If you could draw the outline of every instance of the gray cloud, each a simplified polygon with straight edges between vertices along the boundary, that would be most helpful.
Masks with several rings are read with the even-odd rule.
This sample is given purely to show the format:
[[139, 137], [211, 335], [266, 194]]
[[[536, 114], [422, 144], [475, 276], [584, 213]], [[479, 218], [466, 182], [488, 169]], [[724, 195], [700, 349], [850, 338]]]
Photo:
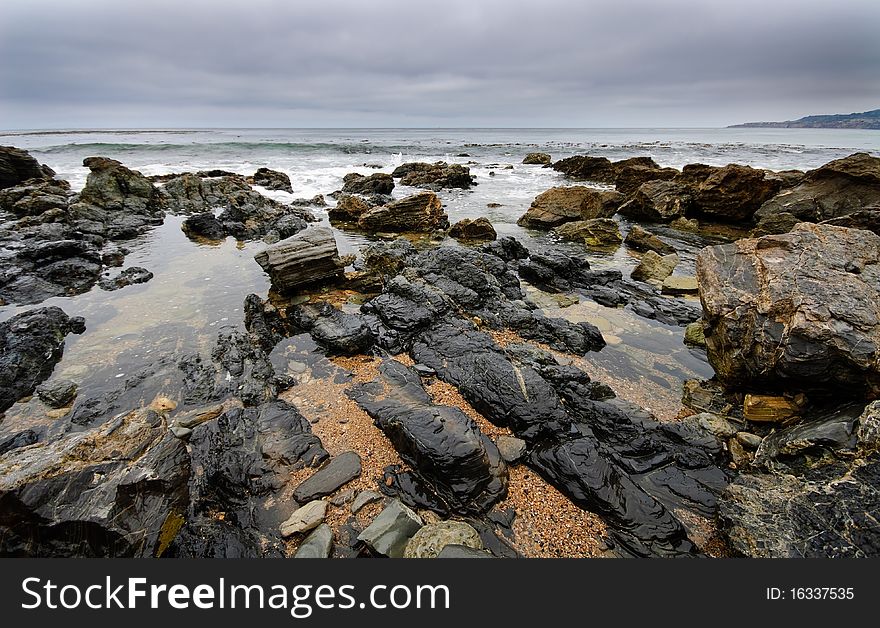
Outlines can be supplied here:
[[0, 30], [0, 127], [17, 128], [138, 126], [711, 126], [758, 119], [785, 119], [813, 113], [845, 112], [880, 107], [880, 4], [874, 0], [840, 0], [834, 4], [804, 0], [740, 0], [732, 4], [685, 0], [623, 2], [547, 0], [533, 2], [482, 0], [272, 2], [155, 2], [4, 0]]

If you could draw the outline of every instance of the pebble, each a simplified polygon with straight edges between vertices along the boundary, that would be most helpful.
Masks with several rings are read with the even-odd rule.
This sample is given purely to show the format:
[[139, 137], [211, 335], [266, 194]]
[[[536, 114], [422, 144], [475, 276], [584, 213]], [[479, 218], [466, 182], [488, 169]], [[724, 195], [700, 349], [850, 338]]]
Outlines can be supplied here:
[[383, 497], [380, 493], [370, 490], [366, 490], [359, 493], [352, 503], [351, 506], [351, 510], [352, 514], [355, 514], [368, 504], [378, 501]]
[[299, 533], [307, 532], [313, 529], [323, 522], [327, 512], [328, 502], [324, 500], [314, 500], [297, 509], [290, 518], [281, 524], [280, 529], [282, 537], [287, 537]]

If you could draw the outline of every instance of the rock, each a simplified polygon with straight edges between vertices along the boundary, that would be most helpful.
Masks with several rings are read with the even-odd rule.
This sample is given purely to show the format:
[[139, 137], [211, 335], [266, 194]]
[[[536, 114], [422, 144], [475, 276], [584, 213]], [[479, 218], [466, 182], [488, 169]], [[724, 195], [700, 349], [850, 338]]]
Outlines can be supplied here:
[[480, 431], [473, 419], [457, 408], [432, 404], [416, 371], [394, 360], [384, 360], [379, 368], [380, 380], [355, 386], [346, 393], [372, 417], [391, 442], [405, 463], [413, 469], [419, 482], [424, 484], [423, 491], [437, 501], [436, 510], [464, 514], [483, 514], [507, 494], [507, 470], [494, 443]]
[[316, 305], [308, 304], [288, 307], [287, 314], [289, 322], [310, 334], [315, 341], [334, 355], [355, 355], [364, 353], [373, 345], [374, 337], [360, 316], [345, 313], [325, 302]]
[[675, 253], [662, 256], [662, 257], [652, 250], [648, 250], [644, 254], [642, 258], [631, 274], [632, 279], [640, 281], [648, 281], [663, 282], [673, 271], [678, 264], [680, 258]]
[[677, 295], [686, 295], [690, 294], [697, 295], [699, 288], [696, 278], [691, 276], [668, 276], [663, 282], [661, 290], [662, 294]]
[[448, 520], [426, 525], [417, 531], [409, 540], [403, 555], [404, 558], [437, 558], [444, 548], [449, 545], [461, 545], [477, 550], [483, 550], [483, 545], [479, 533], [471, 526], [461, 521]]
[[297, 487], [293, 494], [295, 500], [301, 504], [331, 494], [350, 481], [360, 476], [361, 472], [361, 460], [357, 453], [350, 451], [338, 455]]
[[379, 194], [386, 195], [391, 194], [394, 187], [394, 181], [391, 175], [383, 173], [376, 173], [366, 176], [356, 173], [349, 173], [343, 178], [344, 184], [341, 192], [348, 194]]
[[402, 557], [409, 541], [423, 525], [422, 521], [418, 515], [398, 500], [392, 500], [373, 521], [357, 538], [367, 544], [371, 549], [379, 554], [394, 558]]
[[782, 182], [774, 177], [768, 177], [766, 172], [746, 166], [731, 164], [714, 170], [693, 189], [693, 210], [703, 216], [718, 221], [736, 223], [749, 220], [762, 205], [766, 201], [779, 191]]
[[728, 440], [728, 451], [732, 462], [735, 468], [740, 469], [747, 467], [751, 464], [753, 458], [753, 454], [746, 450], [739, 440], [733, 438]]
[[737, 441], [747, 450], [753, 451], [759, 448], [763, 440], [761, 437], [753, 433], [741, 431], [742, 432], [737, 432], [736, 437]]
[[679, 217], [672, 221], [669, 226], [680, 231], [692, 233], [700, 233], [700, 223], [695, 219], [691, 219], [683, 217]]
[[8, 212], [20, 218], [28, 216], [40, 216], [49, 212], [65, 212], [73, 194], [67, 181], [41, 178], [42, 179], [29, 179], [17, 185], [0, 190], [0, 210]]
[[611, 162], [607, 158], [601, 157], [579, 156], [574, 156], [554, 162], [551, 168], [571, 178], [576, 179], [608, 183], [613, 183], [614, 175], [614, 169]]
[[382, 499], [383, 497], [381, 494], [371, 490], [364, 490], [359, 493], [352, 502], [350, 507], [352, 514], [355, 514], [369, 504], [373, 503]]
[[281, 524], [280, 530], [283, 537], [288, 537], [294, 534], [307, 532], [312, 530], [322, 523], [326, 515], [328, 504], [325, 500], [314, 500], [295, 510], [291, 516]]
[[880, 368], [875, 347], [880, 346], [878, 279], [880, 275], [880, 237], [870, 232], [801, 222], [791, 233], [754, 239], [704, 249], [697, 257], [697, 271], [704, 314], [708, 357], [721, 381], [730, 387], [777, 392], [822, 389], [839, 394], [840, 389], [880, 391]]
[[226, 230], [222, 223], [216, 218], [212, 212], [203, 212], [205, 213], [195, 214], [188, 217], [182, 223], [181, 228], [186, 235], [191, 238], [199, 237], [211, 240], [222, 240], [226, 238]]
[[306, 230], [270, 246], [255, 255], [254, 259], [269, 275], [273, 284], [279, 291], [289, 292], [310, 284], [332, 281], [342, 277], [346, 262], [339, 258], [335, 238], [328, 227], [312, 227]]
[[495, 240], [497, 237], [497, 233], [489, 220], [483, 216], [473, 220], [468, 219], [464, 219], [454, 224], [449, 230], [448, 235], [458, 240], [467, 241], [476, 241]]
[[63, 408], [69, 406], [76, 397], [78, 390], [77, 384], [69, 380], [61, 380], [53, 381], [39, 385], [36, 389], [37, 396], [46, 405], [51, 408]]
[[38, 442], [40, 439], [38, 434], [33, 430], [27, 429], [4, 438], [0, 439], [0, 456], [19, 448], [28, 446]]
[[550, 229], [566, 222], [585, 220], [596, 218], [608, 218], [614, 215], [624, 198], [619, 192], [604, 191], [582, 186], [571, 186], [569, 187], [554, 187], [538, 195], [533, 201], [529, 209], [517, 222], [520, 226], [538, 229]]
[[293, 193], [290, 179], [288, 174], [262, 167], [257, 170], [253, 176], [253, 183], [271, 190], [278, 190]]
[[786, 213], [794, 216], [802, 221], [817, 222], [841, 217], [870, 206], [880, 205], [880, 158], [864, 153], [855, 153], [847, 157], [832, 161], [805, 174], [798, 184], [782, 191], [762, 205], [754, 215], [760, 224], [774, 214]]
[[642, 184], [618, 210], [620, 214], [632, 219], [650, 222], [667, 223], [683, 216], [691, 209], [694, 201], [690, 188], [679, 183], [670, 181], [656, 180]]
[[335, 507], [340, 507], [345, 505], [353, 501], [356, 495], [356, 491], [353, 489], [349, 489], [340, 493], [329, 500], [329, 504]]
[[425, 188], [435, 191], [446, 188], [455, 188], [468, 189], [476, 183], [468, 167], [457, 164], [448, 164], [444, 162], [437, 162], [433, 164], [423, 163], [407, 163], [396, 168], [392, 173], [392, 178], [401, 178], [400, 185]]
[[518, 438], [506, 436], [499, 436], [496, 440], [496, 445], [504, 461], [508, 463], [514, 463], [520, 460], [526, 454], [526, 442]]
[[70, 333], [80, 334], [86, 329], [83, 319], [78, 317], [70, 318], [59, 307], [46, 307], [24, 312], [0, 323], [0, 414], [20, 399], [33, 393], [37, 386], [50, 376], [55, 365], [62, 357], [65, 337]]
[[846, 408], [839, 412], [834, 412], [774, 430], [761, 441], [755, 454], [755, 464], [770, 470], [782, 472], [785, 465], [792, 469], [811, 465], [809, 459], [826, 452], [832, 456], [838, 453], [849, 457], [860, 442], [857, 432], [859, 428], [861, 407], [852, 409]]
[[733, 424], [724, 417], [712, 413], [704, 412], [687, 418], [688, 420], [695, 422], [708, 432], [722, 440], [726, 440], [731, 438], [737, 434], [737, 428]]
[[784, 212], [780, 212], [764, 216], [750, 232], [750, 237], [760, 237], [766, 235], [770, 235], [786, 233], [790, 232], [794, 226], [802, 221], [790, 213]]
[[349, 194], [345, 194], [337, 197], [337, 205], [329, 210], [328, 215], [331, 224], [348, 223], [357, 223], [361, 215], [367, 212], [373, 206], [361, 197]]
[[766, 395], [746, 394], [743, 405], [743, 417], [754, 422], [768, 422], [775, 423], [784, 421], [800, 414], [803, 408], [793, 400], [783, 397]]
[[596, 218], [588, 220], [568, 222], [554, 228], [553, 232], [560, 237], [567, 240], [581, 240], [588, 246], [599, 248], [617, 246], [623, 241], [617, 222], [610, 218]]
[[112, 277], [105, 277], [98, 281], [98, 284], [101, 289], [108, 291], [113, 291], [131, 285], [145, 283], [153, 278], [153, 273], [141, 267], [130, 267]]
[[442, 205], [438, 197], [432, 192], [422, 192], [402, 199], [397, 200], [382, 206], [374, 207], [361, 215], [358, 221], [358, 227], [363, 230], [371, 232], [388, 232], [392, 233], [413, 232], [431, 232], [448, 224], [448, 218], [442, 209]]
[[552, 163], [552, 159], [550, 155], [546, 153], [536, 152], [527, 154], [522, 163], [526, 165], [549, 165]]
[[8, 146], [0, 146], [0, 190], [18, 185], [30, 179], [51, 179], [56, 173], [45, 165], [41, 165], [26, 150]]
[[832, 225], [858, 229], [868, 230], [880, 235], [880, 206], [874, 206], [858, 210], [844, 216], [823, 221], [822, 224], [828, 224]]
[[633, 193], [644, 183], [657, 180], [673, 180], [679, 173], [675, 168], [660, 168], [655, 165], [651, 165], [635, 164], [631, 165], [619, 165], [626, 162], [617, 162], [615, 165], [614, 183], [617, 190], [625, 195], [629, 195]]
[[476, 549], [463, 545], [450, 544], [445, 546], [438, 555], [437, 558], [493, 558], [492, 554], [486, 551]]
[[294, 555], [294, 558], [328, 558], [332, 550], [333, 542], [333, 532], [329, 525], [325, 524], [321, 524], [316, 528], [302, 542]]
[[702, 321], [696, 321], [685, 327], [684, 342], [686, 345], [703, 348], [707, 347], [704, 332]]
[[676, 253], [675, 248], [665, 242], [655, 235], [637, 225], [633, 225], [630, 229], [624, 241], [625, 244], [631, 248], [638, 251], [653, 251], [661, 255], [668, 255]]

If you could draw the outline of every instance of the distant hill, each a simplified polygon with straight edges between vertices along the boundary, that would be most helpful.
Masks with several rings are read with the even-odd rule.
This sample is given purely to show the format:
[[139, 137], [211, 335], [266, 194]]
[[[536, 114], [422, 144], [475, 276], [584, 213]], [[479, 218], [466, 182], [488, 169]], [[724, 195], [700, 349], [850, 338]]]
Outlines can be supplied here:
[[742, 124], [732, 125], [727, 128], [824, 128], [847, 129], [865, 129], [880, 130], [880, 109], [859, 113], [824, 115], [813, 115], [804, 117], [797, 120], [780, 122], [751, 122]]

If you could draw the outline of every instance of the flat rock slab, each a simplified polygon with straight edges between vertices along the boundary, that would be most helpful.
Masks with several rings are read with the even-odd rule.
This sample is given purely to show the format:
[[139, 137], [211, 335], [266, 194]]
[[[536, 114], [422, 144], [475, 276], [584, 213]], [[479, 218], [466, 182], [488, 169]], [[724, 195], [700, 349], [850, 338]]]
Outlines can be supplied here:
[[328, 558], [332, 549], [333, 541], [333, 532], [329, 525], [325, 524], [321, 524], [306, 538], [295, 553], [294, 558]]
[[361, 460], [358, 454], [354, 452], [346, 452], [334, 458], [327, 464], [299, 485], [294, 492], [294, 499], [301, 504], [329, 495], [348, 482], [360, 476], [362, 469]]
[[380, 500], [383, 496], [378, 492], [370, 490], [366, 490], [361, 492], [360, 492], [351, 504], [351, 511], [354, 515], [367, 505]]
[[398, 500], [393, 500], [358, 537], [358, 541], [363, 541], [376, 552], [389, 557], [398, 558], [403, 556], [408, 542], [423, 526], [421, 518], [413, 511]]
[[307, 532], [315, 528], [322, 523], [327, 512], [328, 504], [325, 500], [313, 500], [295, 511], [290, 518], [281, 524], [281, 533], [283, 537], [287, 537], [297, 533]]

